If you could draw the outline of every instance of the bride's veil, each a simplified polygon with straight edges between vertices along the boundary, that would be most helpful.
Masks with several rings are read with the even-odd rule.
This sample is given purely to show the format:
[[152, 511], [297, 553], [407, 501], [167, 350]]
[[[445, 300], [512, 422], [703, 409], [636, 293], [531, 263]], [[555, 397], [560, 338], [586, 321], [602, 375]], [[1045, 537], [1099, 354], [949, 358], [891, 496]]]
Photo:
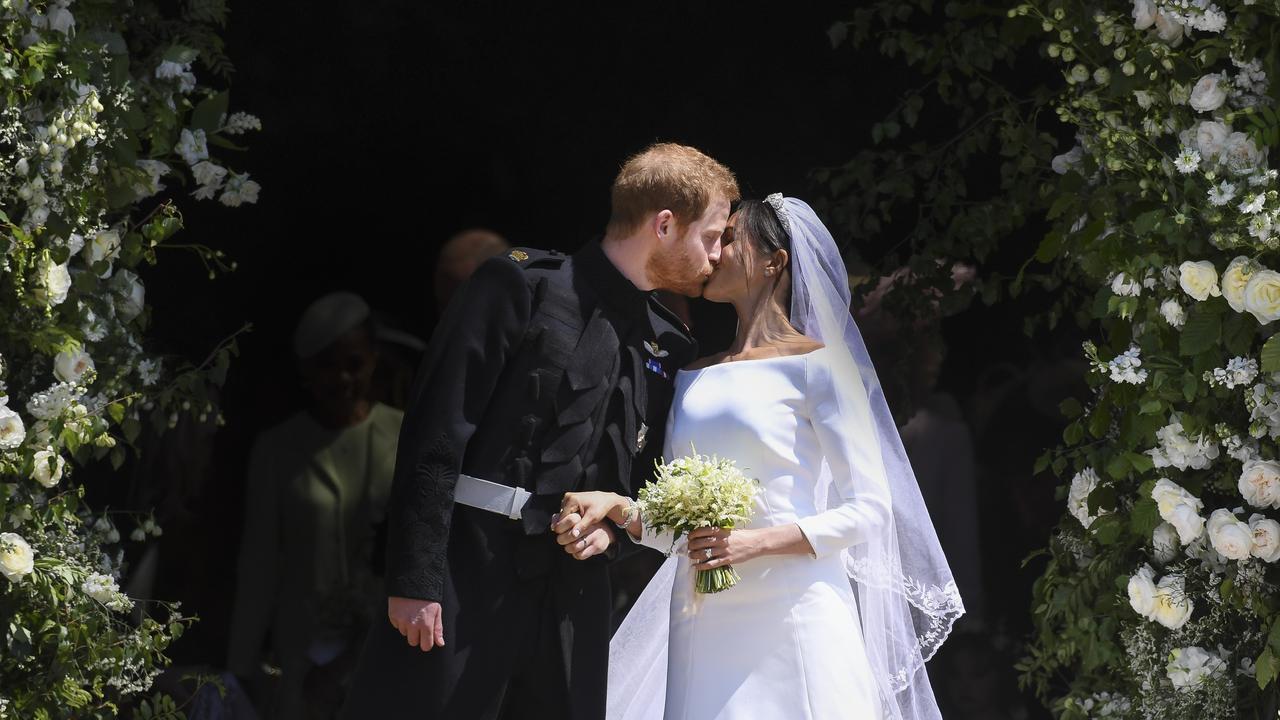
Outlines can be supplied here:
[[[801, 331], [827, 345], [830, 351], [814, 357], [830, 364], [846, 441], [862, 450], [857, 456], [881, 460], [854, 469], [853, 491], [891, 495], [892, 518], [865, 541], [846, 549], [842, 555], [856, 596], [868, 660], [881, 693], [885, 717], [897, 720], [929, 720], [941, 717], [923, 664], [937, 651], [964, 610], [953, 577], [943, 553], [864, 342], [849, 309], [851, 297], [845, 266], [834, 240], [810, 206], [800, 200], [773, 195], [766, 198], [790, 233], [792, 286], [791, 322]], [[608, 720], [654, 720], [663, 716], [670, 596], [675, 570], [674, 557], [664, 564], [615, 634], [610, 649]], [[817, 488], [818, 513], [841, 501], [825, 462]]]

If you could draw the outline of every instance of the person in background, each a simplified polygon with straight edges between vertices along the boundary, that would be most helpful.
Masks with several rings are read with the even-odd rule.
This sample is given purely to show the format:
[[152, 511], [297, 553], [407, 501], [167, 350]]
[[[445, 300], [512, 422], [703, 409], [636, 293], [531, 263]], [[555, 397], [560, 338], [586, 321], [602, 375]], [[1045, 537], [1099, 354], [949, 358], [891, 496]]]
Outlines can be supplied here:
[[[363, 299], [346, 291], [321, 296], [304, 311], [292, 340], [298, 372], [309, 399], [308, 407], [257, 436], [249, 461], [246, 511], [227, 663], [232, 672], [256, 685], [268, 656], [280, 673], [264, 716], [281, 720], [330, 718], [340, 705], [346, 681], [370, 618], [367, 610], [382, 591], [372, 569], [373, 528], [382, 518], [390, 489], [402, 412], [369, 399], [369, 387], [377, 359], [370, 309]], [[272, 654], [263, 652], [269, 635]]]
[[488, 229], [474, 228], [459, 233], [450, 238], [441, 248], [438, 254], [434, 280], [434, 288], [438, 313], [442, 314], [454, 294], [485, 260], [510, 250], [510, 245], [503, 237]]

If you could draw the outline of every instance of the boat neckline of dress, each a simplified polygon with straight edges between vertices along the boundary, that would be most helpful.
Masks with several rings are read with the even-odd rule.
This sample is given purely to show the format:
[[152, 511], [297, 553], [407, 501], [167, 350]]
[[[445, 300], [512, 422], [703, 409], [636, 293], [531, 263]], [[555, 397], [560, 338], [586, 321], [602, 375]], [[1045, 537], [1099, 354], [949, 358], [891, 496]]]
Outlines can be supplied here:
[[821, 352], [827, 349], [827, 345], [822, 346], [804, 353], [757, 358], [750, 358], [716, 363], [698, 368], [690, 369], [679, 369], [676, 373], [696, 373], [710, 368], [728, 366], [744, 363], [754, 363], [796, 358], [806, 358], [811, 355]]

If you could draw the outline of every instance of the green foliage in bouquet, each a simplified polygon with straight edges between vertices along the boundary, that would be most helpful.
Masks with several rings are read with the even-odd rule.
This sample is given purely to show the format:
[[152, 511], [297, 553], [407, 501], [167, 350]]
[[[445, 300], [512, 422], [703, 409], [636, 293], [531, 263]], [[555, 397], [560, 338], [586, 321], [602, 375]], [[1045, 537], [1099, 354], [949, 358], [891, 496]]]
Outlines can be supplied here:
[[[676, 540], [694, 530], [707, 527], [730, 529], [749, 521], [753, 514], [753, 500], [759, 489], [758, 482], [745, 476], [732, 460], [695, 454], [657, 465], [656, 479], [639, 490], [638, 503], [645, 525], [655, 532], [672, 532]], [[734, 586], [740, 577], [730, 564], [698, 572], [695, 584], [696, 591], [702, 593], [717, 593]]]
[[[258, 183], [217, 163], [210, 149], [239, 150], [232, 138], [261, 125], [252, 115], [228, 113], [228, 96], [198, 83], [195, 71], [224, 76], [230, 70], [217, 35], [227, 8], [215, 0], [163, 3], [146, 0], [0, 0], [0, 316], [0, 558], [0, 718], [98, 718], [115, 716], [149, 688], [168, 661], [164, 652], [192, 621], [176, 604], [129, 597], [119, 589], [123, 568], [122, 530], [137, 542], [162, 532], [150, 516], [101, 513], [86, 505], [76, 470], [108, 460], [118, 469], [147, 425], [160, 433], [186, 414], [205, 422], [221, 422], [210, 387], [221, 383], [236, 346], [231, 339], [221, 344], [200, 364], [160, 355], [147, 346], [149, 311], [140, 271], [169, 247], [195, 253], [210, 275], [229, 268], [219, 252], [169, 243], [183, 224], [177, 207], [163, 198], [177, 194], [233, 206], [257, 201]], [[156, 698], [139, 706], [148, 717], [181, 717], [171, 700]]]

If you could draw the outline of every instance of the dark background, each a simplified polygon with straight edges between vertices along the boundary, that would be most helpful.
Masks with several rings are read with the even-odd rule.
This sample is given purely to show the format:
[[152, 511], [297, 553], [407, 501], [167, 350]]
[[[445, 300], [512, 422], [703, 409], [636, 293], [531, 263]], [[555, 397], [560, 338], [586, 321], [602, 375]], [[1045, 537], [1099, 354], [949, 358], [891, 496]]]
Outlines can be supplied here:
[[[624, 158], [657, 139], [696, 145], [734, 170], [747, 198], [774, 192], [812, 197], [811, 170], [843, 163], [870, 142], [869, 128], [895, 102], [908, 78], [904, 69], [873, 52], [831, 47], [826, 30], [853, 10], [854, 4], [686, 2], [608, 3], [390, 2], [330, 3], [233, 1], [226, 49], [238, 68], [231, 80], [232, 108], [260, 115], [265, 129], [244, 138], [251, 152], [221, 156], [233, 168], [250, 171], [263, 188], [259, 204], [235, 209], [179, 198], [188, 226], [180, 238], [223, 250], [239, 267], [209, 284], [195, 256], [173, 252], [163, 273], [144, 275], [154, 307], [153, 333], [165, 346], [195, 359], [247, 321], [253, 324], [223, 393], [228, 425], [217, 434], [210, 480], [193, 500], [200, 513], [180, 527], [166, 527], [167, 553], [156, 594], [180, 600], [203, 621], [173, 649], [178, 662], [221, 664], [234, 581], [246, 456], [253, 435], [296, 411], [300, 397], [287, 344], [300, 309], [327, 290], [353, 289], [399, 326], [426, 339], [436, 316], [431, 284], [436, 248], [453, 233], [475, 225], [493, 228], [514, 244], [571, 251], [604, 229], [610, 182]], [[1045, 543], [1057, 513], [1050, 480], [1031, 478], [1032, 460], [1054, 441], [1061, 425], [1053, 411], [1066, 383], [1054, 362], [1079, 349], [1061, 336], [1029, 340], [1022, 332], [1023, 305], [976, 305], [940, 326], [949, 351], [939, 385], [982, 423], [973, 435], [985, 484], [981, 491], [986, 594], [992, 607], [984, 662], [1001, 666], [996, 686], [1010, 698], [1004, 717], [1026, 717], [1009, 670], [1028, 622], [1030, 570], [1017, 569], [1023, 554]], [[1030, 238], [992, 261], [1017, 268], [1037, 243]]]

